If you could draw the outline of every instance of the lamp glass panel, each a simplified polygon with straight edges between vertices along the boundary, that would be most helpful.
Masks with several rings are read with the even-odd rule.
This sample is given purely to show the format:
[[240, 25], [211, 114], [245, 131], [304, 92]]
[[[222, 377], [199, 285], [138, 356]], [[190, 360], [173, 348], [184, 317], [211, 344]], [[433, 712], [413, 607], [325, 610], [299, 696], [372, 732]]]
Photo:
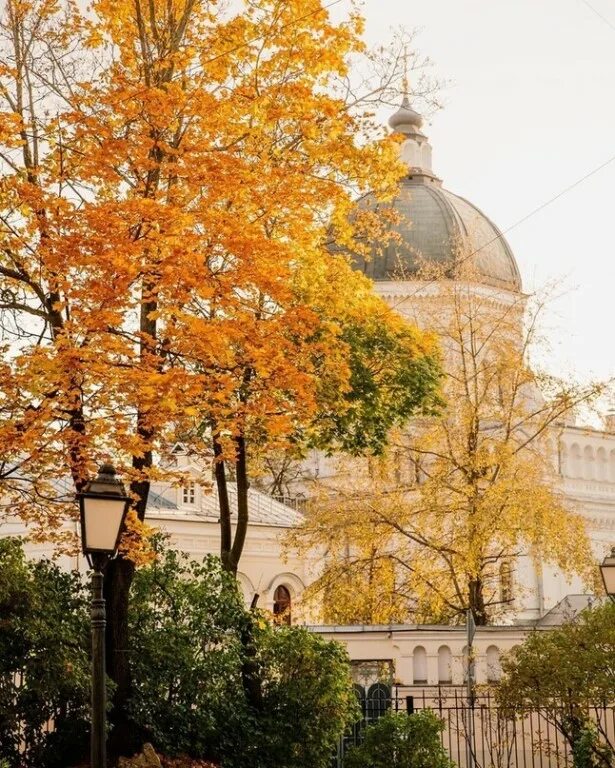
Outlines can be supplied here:
[[615, 595], [615, 558], [608, 558], [606, 562], [601, 568], [603, 579], [607, 593], [611, 595]]
[[114, 551], [125, 507], [125, 500], [109, 498], [103, 499], [85, 497], [84, 505], [85, 550], [100, 550], [112, 553]]

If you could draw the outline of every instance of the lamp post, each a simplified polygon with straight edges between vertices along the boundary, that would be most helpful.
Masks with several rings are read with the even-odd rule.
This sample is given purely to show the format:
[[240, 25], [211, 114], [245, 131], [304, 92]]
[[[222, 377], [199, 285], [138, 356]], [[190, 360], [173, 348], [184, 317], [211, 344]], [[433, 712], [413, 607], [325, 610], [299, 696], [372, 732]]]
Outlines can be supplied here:
[[610, 555], [607, 555], [600, 566], [603, 581], [606, 593], [607, 593], [611, 600], [615, 602], [615, 546], [613, 546]]
[[474, 719], [475, 697], [475, 663], [473, 641], [476, 631], [476, 626], [471, 608], [467, 608], [466, 617], [467, 655], [467, 700], [468, 706], [467, 713], [466, 736], [466, 752], [467, 768], [472, 768], [475, 764], [475, 752]]
[[120, 537], [130, 502], [123, 485], [115, 476], [116, 472], [112, 464], [104, 463], [100, 468], [96, 478], [88, 482], [77, 496], [80, 508], [82, 550], [92, 570], [91, 632], [92, 642], [91, 750], [91, 768], [106, 768], [106, 681], [105, 658], [105, 602], [103, 596], [103, 571], [108, 561], [116, 555]]

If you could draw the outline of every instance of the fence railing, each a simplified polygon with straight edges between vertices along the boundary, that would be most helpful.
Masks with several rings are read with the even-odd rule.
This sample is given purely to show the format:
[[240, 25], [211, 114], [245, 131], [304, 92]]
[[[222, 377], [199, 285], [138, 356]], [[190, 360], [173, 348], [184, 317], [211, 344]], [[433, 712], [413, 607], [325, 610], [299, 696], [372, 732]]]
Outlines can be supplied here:
[[[564, 703], [535, 710], [513, 711], [499, 707], [490, 691], [477, 694], [471, 706], [462, 687], [415, 688], [411, 686], [389, 686], [379, 683], [366, 688], [355, 686], [363, 716], [344, 737], [339, 744], [334, 764], [338, 768], [343, 768], [344, 757], [350, 747], [361, 743], [366, 728], [389, 710], [412, 713], [424, 709], [432, 710], [443, 722], [442, 743], [450, 757], [459, 768], [574, 768], [570, 740], [565, 737], [564, 732], [570, 735], [571, 712]], [[615, 750], [615, 705], [586, 706], [583, 712], [595, 727], [600, 743]], [[603, 767], [608, 768], [612, 764], [604, 757]], [[600, 759], [595, 764], [602, 766]]]

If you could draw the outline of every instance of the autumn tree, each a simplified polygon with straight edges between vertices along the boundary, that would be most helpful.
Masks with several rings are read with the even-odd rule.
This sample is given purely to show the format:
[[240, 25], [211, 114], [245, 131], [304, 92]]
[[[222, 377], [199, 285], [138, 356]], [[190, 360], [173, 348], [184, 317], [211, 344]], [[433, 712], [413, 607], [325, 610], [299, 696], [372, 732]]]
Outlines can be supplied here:
[[[340, 241], [351, 243], [359, 226], [376, 227], [374, 220], [352, 224], [348, 217], [354, 198], [370, 191], [383, 198], [391, 194], [401, 173], [393, 142], [376, 134], [371, 112], [348, 85], [349, 58], [362, 52], [360, 17], [334, 24], [319, 0], [256, 0], [227, 13], [202, 0], [96, 0], [86, 15], [71, 0], [7, 0], [1, 20], [0, 91], [4, 109], [0, 117], [0, 305], [3, 351], [0, 409], [1, 482], [15, 512], [49, 536], [73, 510], [72, 498], [105, 454], [112, 454], [129, 480], [133, 503], [129, 543], [139, 543], [151, 480], [165, 473], [156, 456], [178, 434], [191, 436], [196, 451], [213, 439], [217, 467], [241, 463], [247, 433], [276, 444], [311, 420], [322, 401], [321, 383], [342, 394], [351, 391], [343, 327], [347, 318], [361, 319], [360, 300], [367, 295], [366, 283], [352, 273], [344, 257], [326, 250], [333, 230]], [[106, 570], [105, 587], [109, 611], [108, 670], [116, 685], [112, 716], [116, 744], [130, 743], [126, 707], [131, 685], [127, 610], [135, 552], [119, 558]], [[431, 354], [431, 342], [414, 334], [416, 357]], [[389, 324], [390, 312], [376, 302], [371, 316]], [[229, 547], [231, 570], [242, 543]]]
[[[250, 478], [259, 472], [258, 466], [273, 467], [277, 457], [283, 471], [296, 467], [309, 448], [353, 454], [380, 454], [384, 448], [392, 428], [405, 422], [411, 414], [432, 413], [439, 403], [440, 361], [434, 336], [420, 332], [377, 300], [366, 281], [355, 281], [353, 296], [346, 295], [340, 308], [330, 294], [301, 298], [327, 322], [339, 328], [338, 349], [318, 333], [309, 340], [303, 371], [311, 371], [316, 383], [311, 400], [292, 391], [285, 380], [272, 384], [275, 374], [264, 375], [252, 366], [238, 367], [243, 379], [237, 386], [236, 430], [232, 437], [236, 448], [230, 464], [237, 487], [237, 518], [233, 532], [227, 482], [228, 461], [224, 457], [222, 431], [214, 432], [215, 475], [222, 514], [222, 558], [229, 570], [236, 572], [247, 527], [249, 514], [247, 492]], [[292, 342], [280, 350], [281, 355], [298, 354], [297, 344]], [[267, 361], [268, 369], [275, 371], [275, 358]], [[285, 427], [272, 433], [282, 419]], [[263, 398], [262, 387], [267, 387], [267, 396]], [[263, 405], [271, 410], [262, 412]], [[278, 473], [278, 485], [283, 481]], [[275, 494], [275, 485], [269, 490]]]
[[446, 404], [439, 416], [409, 420], [381, 461], [347, 468], [329, 483], [322, 482], [302, 528], [292, 536], [292, 544], [305, 551], [318, 551], [324, 556], [321, 576], [308, 591], [313, 598], [325, 599], [325, 614], [334, 621], [458, 620], [469, 607], [477, 624], [484, 625], [511, 605], [510, 584], [517, 559], [525, 555], [540, 570], [544, 562], [554, 564], [566, 575], [578, 574], [588, 583], [593, 582], [593, 561], [583, 517], [567, 504], [558, 487], [557, 462], [558, 434], [572, 410], [594, 398], [602, 389], [596, 385], [581, 386], [538, 372], [529, 357], [540, 334], [541, 301], [526, 303], [526, 297], [479, 286], [469, 265], [453, 276], [440, 274], [417, 281], [415, 295], [400, 309], [439, 335], [443, 349], [445, 374], [443, 392]]
[[507, 654], [502, 661], [503, 676], [496, 690], [497, 700], [502, 712], [514, 717], [530, 709], [540, 709], [570, 746], [575, 768], [607, 768], [612, 765], [615, 754], [615, 741], [609, 732], [602, 714], [615, 695], [615, 606], [609, 602], [589, 608], [560, 626], [530, 633], [525, 641]]

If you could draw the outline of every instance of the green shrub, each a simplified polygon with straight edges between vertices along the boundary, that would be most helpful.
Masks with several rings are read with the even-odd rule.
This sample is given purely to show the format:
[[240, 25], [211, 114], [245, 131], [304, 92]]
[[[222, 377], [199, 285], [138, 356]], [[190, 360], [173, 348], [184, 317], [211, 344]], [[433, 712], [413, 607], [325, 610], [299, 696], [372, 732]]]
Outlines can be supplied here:
[[[89, 687], [90, 673], [88, 657], [89, 638], [88, 594], [78, 574], [62, 572], [57, 566], [47, 561], [34, 562], [26, 560], [19, 539], [0, 539], [0, 700], [0, 766], [3, 761], [10, 768], [63, 768], [79, 760], [87, 750], [89, 710]], [[50, 731], [47, 726], [51, 721], [55, 726]]]
[[199, 564], [167, 549], [152, 566], [137, 571], [132, 588], [129, 616], [132, 651], [131, 655], [134, 689], [130, 707], [133, 719], [145, 731], [157, 750], [168, 756], [217, 757], [225, 751], [228, 734], [239, 732], [245, 727], [246, 710], [241, 687], [241, 659], [240, 627], [245, 620], [245, 611], [233, 578], [223, 571], [217, 558], [209, 557]]
[[338, 742], [348, 725], [356, 720], [359, 715], [356, 697], [351, 684], [347, 652], [338, 644], [327, 641], [303, 628], [295, 627], [269, 627], [260, 635], [259, 653], [263, 682], [263, 706], [259, 725], [261, 732], [261, 764], [270, 768], [328, 768]]
[[443, 723], [432, 711], [424, 710], [411, 715], [403, 713], [387, 713], [374, 724], [367, 727], [363, 743], [349, 751], [344, 762], [344, 768], [452, 768], [453, 764], [450, 760], [441, 743], [441, 733], [443, 729]]
[[135, 689], [131, 705], [131, 717], [147, 734], [158, 751], [172, 758], [182, 754], [197, 759], [210, 759], [226, 768], [328, 768], [338, 739], [357, 715], [347, 653], [339, 646], [297, 627], [274, 627], [260, 614], [245, 611], [235, 580], [223, 571], [218, 558], [208, 557], [199, 565], [172, 551], [165, 551], [154, 565], [137, 572], [133, 585], [129, 618], [133, 645], [132, 666]]
[[615, 740], [608, 729], [597, 730], [590, 716], [592, 708], [601, 702], [612, 702], [615, 698], [615, 677], [613, 666], [615, 655], [615, 605], [609, 602], [584, 611], [573, 619], [546, 631], [535, 631], [528, 634], [523, 643], [512, 649], [502, 660], [503, 676], [495, 692], [501, 710], [513, 717], [517, 713], [529, 710], [539, 710], [557, 728], [573, 754], [575, 768], [594, 768], [614, 765], [615, 756]]
[[[225, 768], [328, 768], [337, 740], [357, 715], [348, 659], [343, 648], [301, 628], [272, 626], [261, 613], [246, 611], [235, 580], [222, 569], [219, 558], [209, 557], [199, 564], [167, 549], [152, 566], [137, 571], [132, 588], [129, 614], [133, 687], [130, 709], [133, 721], [161, 754], [186, 762], [210, 761]], [[88, 750], [89, 692], [89, 593], [80, 575], [64, 573], [52, 563], [27, 561], [18, 540], [0, 539], [0, 760], [5, 759], [8, 768], [60, 768], [81, 763]], [[46, 729], [51, 720], [56, 729]]]

